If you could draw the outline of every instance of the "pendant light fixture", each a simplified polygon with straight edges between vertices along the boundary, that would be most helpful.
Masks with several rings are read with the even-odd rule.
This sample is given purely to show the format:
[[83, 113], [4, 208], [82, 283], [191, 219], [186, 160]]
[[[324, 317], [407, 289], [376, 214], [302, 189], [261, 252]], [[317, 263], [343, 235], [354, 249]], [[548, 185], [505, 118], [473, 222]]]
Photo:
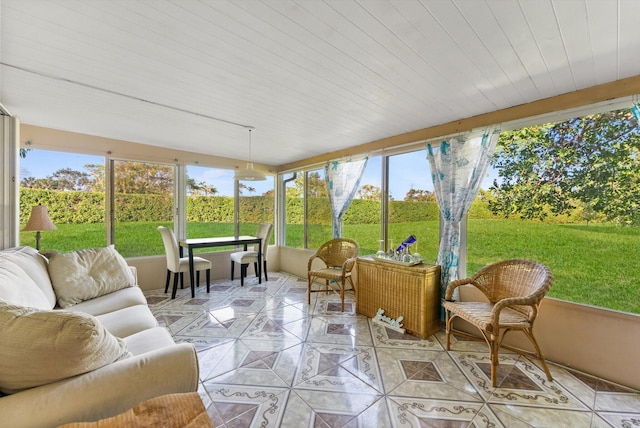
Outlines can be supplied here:
[[234, 179], [242, 181], [261, 181], [266, 180], [266, 176], [261, 172], [254, 169], [253, 166], [251, 151], [251, 133], [254, 128], [248, 128], [249, 132], [249, 161], [245, 169], [240, 169], [235, 172]]

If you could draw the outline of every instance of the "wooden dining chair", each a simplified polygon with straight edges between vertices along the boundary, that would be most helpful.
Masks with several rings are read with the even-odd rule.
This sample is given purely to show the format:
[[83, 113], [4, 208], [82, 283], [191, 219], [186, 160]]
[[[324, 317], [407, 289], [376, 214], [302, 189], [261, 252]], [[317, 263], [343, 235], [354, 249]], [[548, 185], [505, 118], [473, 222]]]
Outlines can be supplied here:
[[[256, 244], [253, 249], [235, 252], [230, 255], [231, 263], [231, 280], [234, 280], [234, 267], [236, 263], [240, 265], [241, 269], [240, 277], [241, 281], [241, 286], [243, 286], [249, 264], [253, 263], [256, 275], [258, 277], [258, 250], [259, 246]], [[265, 281], [268, 281], [267, 272], [267, 250], [273, 228], [273, 224], [262, 223], [258, 225], [256, 236], [257, 237], [262, 239], [262, 252], [261, 256], [262, 260], [262, 265], [261, 270], [264, 274]]]
[[[172, 272], [174, 273], [174, 277], [172, 295], [172, 300], [176, 296], [178, 280], [178, 275], [180, 275], [182, 287], [184, 272], [189, 272], [189, 257], [180, 257], [179, 252], [178, 244], [173, 231], [169, 228], [162, 226], [157, 227], [160, 232], [163, 240], [167, 262], [167, 274], [165, 286], [165, 293], [167, 293]], [[210, 276], [212, 264], [210, 261], [200, 257], [193, 257], [194, 270], [196, 271], [196, 282], [199, 286], [200, 278], [200, 271], [205, 269], [206, 273], [207, 292], [210, 292]], [[193, 282], [190, 287], [193, 296], [195, 291]]]

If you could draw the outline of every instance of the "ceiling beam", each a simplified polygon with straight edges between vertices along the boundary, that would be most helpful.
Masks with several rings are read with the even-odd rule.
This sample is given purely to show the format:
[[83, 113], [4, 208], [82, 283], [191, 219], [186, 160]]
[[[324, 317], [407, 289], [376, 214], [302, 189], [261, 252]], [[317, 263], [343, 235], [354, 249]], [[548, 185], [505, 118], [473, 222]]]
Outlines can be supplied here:
[[468, 131], [488, 126], [579, 107], [624, 97], [640, 94], [640, 75], [627, 78], [583, 89], [496, 111], [409, 132], [358, 145], [345, 149], [324, 154], [279, 166], [278, 172], [289, 171], [327, 162], [335, 159], [373, 152]]

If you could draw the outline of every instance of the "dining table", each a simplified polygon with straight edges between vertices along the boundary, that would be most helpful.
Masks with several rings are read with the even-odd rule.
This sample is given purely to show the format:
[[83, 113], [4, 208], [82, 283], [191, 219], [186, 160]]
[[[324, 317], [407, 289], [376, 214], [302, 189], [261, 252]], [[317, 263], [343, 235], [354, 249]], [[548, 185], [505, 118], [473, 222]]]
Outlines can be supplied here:
[[259, 283], [261, 283], [262, 255], [262, 238], [254, 236], [240, 235], [242, 236], [231, 236], [179, 239], [179, 247], [180, 257], [183, 257], [183, 249], [186, 248], [188, 252], [189, 264], [189, 270], [191, 289], [191, 297], [195, 298], [195, 276], [193, 258], [194, 249], [212, 247], [237, 246], [243, 246], [245, 252], [250, 244], [258, 244], [258, 250], [257, 254], [258, 260], [257, 264]]

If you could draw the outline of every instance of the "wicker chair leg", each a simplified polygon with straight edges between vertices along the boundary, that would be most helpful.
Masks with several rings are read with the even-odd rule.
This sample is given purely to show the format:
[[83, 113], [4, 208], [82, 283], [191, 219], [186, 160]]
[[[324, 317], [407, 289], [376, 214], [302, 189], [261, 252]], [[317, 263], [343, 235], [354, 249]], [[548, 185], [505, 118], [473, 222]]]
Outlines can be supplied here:
[[453, 319], [450, 314], [450, 311], [446, 310], [445, 309], [445, 313], [446, 343], [446, 348], [449, 352], [450, 348], [451, 340], [450, 341], [451, 335], [451, 329], [452, 319]]
[[496, 383], [498, 364], [499, 338], [492, 335], [491, 338], [490, 348], [491, 368], [491, 382], [493, 387], [496, 387]]
[[544, 357], [536, 340], [531, 329], [523, 329], [523, 331], [532, 343], [535, 349], [537, 357], [540, 361], [544, 371], [549, 381], [553, 381], [552, 376], [545, 361]]
[[312, 279], [309, 275], [308, 278], [308, 303], [310, 306], [311, 294], [311, 289]]
[[344, 291], [345, 286], [344, 282], [341, 282], [340, 285], [340, 289], [341, 307], [341, 312], [344, 312]]

